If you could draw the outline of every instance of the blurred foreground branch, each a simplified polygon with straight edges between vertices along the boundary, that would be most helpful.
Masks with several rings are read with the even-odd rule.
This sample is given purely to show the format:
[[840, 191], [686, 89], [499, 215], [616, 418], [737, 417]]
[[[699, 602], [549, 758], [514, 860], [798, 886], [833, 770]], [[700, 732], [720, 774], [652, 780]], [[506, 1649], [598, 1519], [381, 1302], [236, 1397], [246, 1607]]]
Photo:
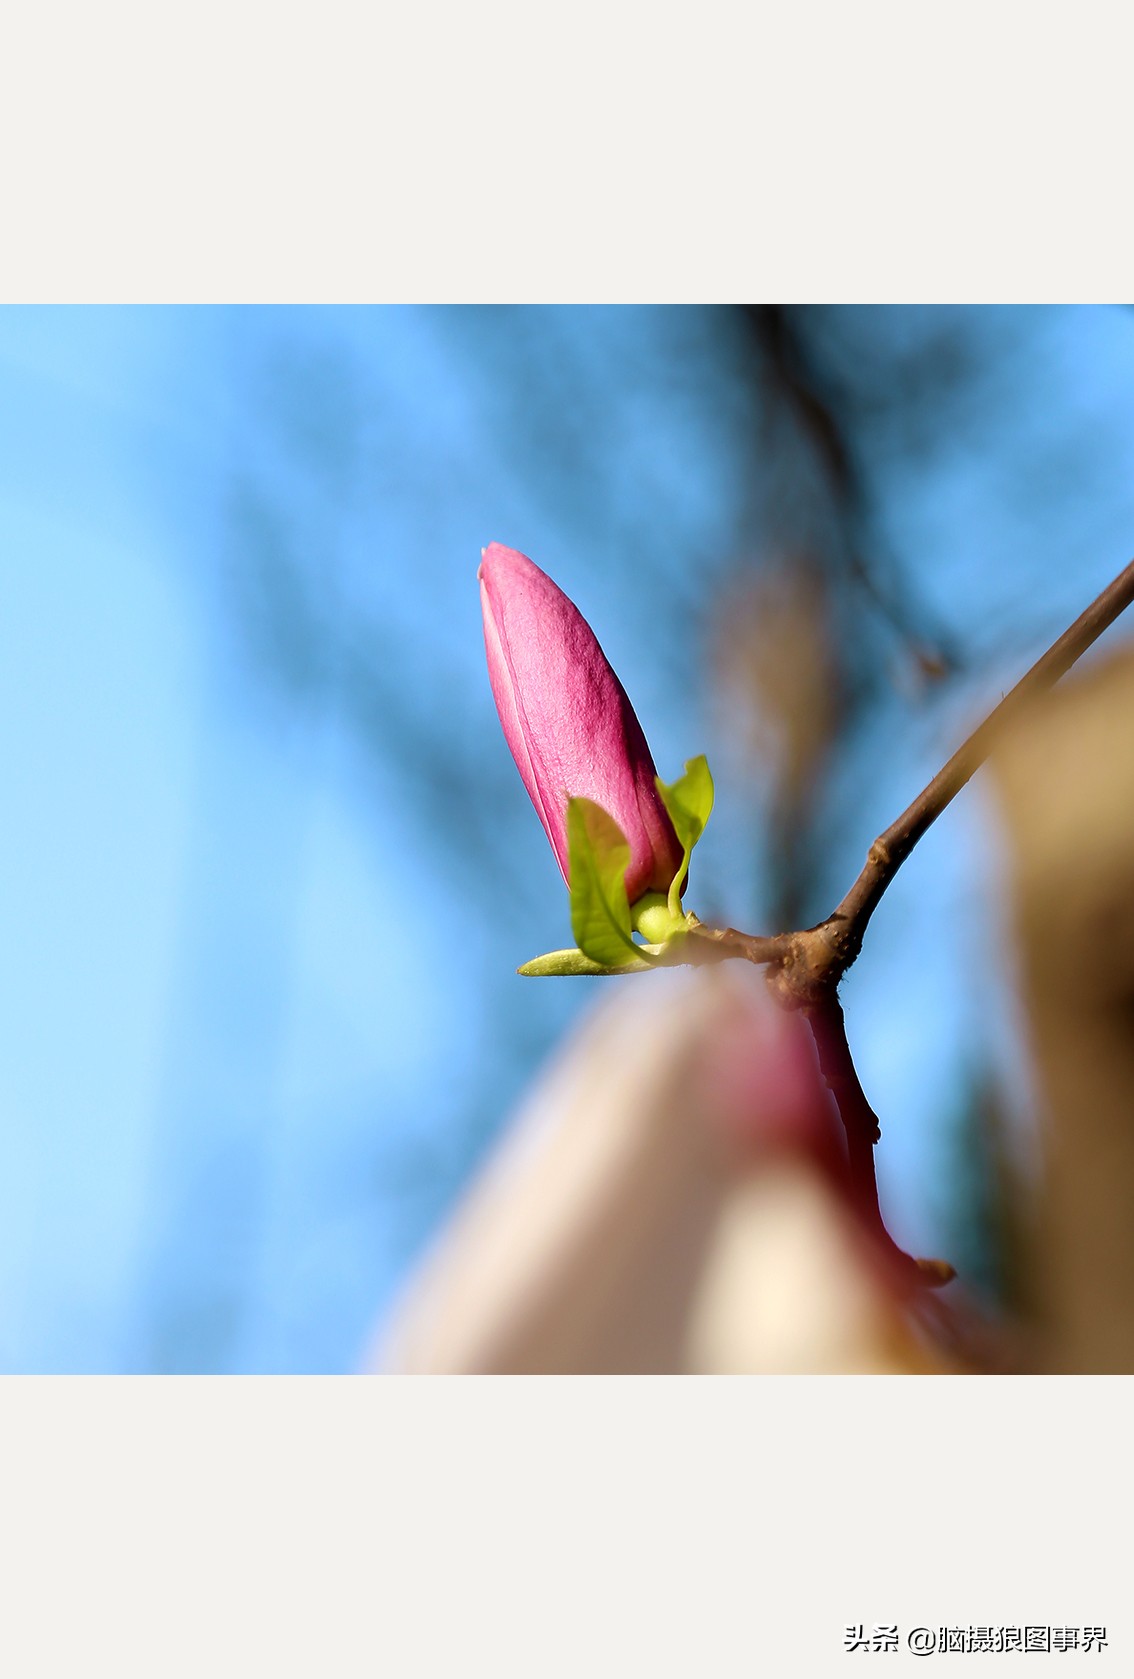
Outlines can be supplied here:
[[1036, 1088], [1042, 1161], [1038, 1197], [1026, 1230], [1030, 1304], [1039, 1330], [1040, 1362], [1049, 1369], [1089, 1373], [1134, 1371], [1134, 961], [1134, 655], [1127, 650], [1033, 707], [1006, 738], [994, 761], [995, 787], [1008, 835], [1008, 889]]

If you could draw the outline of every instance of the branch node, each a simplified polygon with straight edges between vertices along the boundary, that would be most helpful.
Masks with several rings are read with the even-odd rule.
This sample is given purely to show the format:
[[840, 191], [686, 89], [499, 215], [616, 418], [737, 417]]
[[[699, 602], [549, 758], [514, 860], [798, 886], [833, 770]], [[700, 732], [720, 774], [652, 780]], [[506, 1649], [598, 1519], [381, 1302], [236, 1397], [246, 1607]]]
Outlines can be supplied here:
[[873, 843], [869, 849], [867, 857], [867, 864], [885, 869], [890, 867], [893, 859], [889, 848], [884, 837], [880, 836]]

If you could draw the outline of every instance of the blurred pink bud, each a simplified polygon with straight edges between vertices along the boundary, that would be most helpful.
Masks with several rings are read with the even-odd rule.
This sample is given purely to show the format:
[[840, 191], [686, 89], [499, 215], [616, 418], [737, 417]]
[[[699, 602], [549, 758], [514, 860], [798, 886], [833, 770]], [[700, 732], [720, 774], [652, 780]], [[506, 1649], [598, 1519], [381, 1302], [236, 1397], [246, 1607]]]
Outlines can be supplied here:
[[813, 1042], [802, 1017], [772, 1007], [766, 991], [742, 990], [738, 976], [731, 976], [732, 986], [725, 994], [734, 1006], [720, 1009], [702, 1055], [706, 1122], [713, 1124], [742, 1159], [764, 1154], [796, 1155], [806, 1159], [843, 1194], [846, 1176], [846, 1151], [836, 1113], [818, 1070]]
[[568, 883], [567, 798], [584, 795], [602, 807], [622, 828], [632, 852], [624, 883], [631, 904], [649, 891], [666, 892], [681, 863], [683, 852], [655, 785], [655, 767], [645, 737], [627, 696], [590, 627], [569, 598], [527, 556], [495, 542], [485, 549], [479, 569], [487, 660], [491, 686], [508, 745]]

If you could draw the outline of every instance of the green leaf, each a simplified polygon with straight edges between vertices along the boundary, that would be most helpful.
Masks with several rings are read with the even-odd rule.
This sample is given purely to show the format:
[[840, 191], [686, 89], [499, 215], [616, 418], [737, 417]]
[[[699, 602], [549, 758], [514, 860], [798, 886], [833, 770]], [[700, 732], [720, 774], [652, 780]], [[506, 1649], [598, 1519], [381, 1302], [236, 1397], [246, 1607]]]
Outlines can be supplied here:
[[603, 968], [625, 966], [630, 960], [652, 962], [632, 939], [630, 911], [625, 884], [625, 873], [630, 861], [630, 847], [620, 827], [598, 804], [584, 797], [574, 797], [568, 800], [567, 819], [572, 930], [580, 951]]
[[704, 754], [686, 762], [684, 775], [669, 786], [656, 777], [656, 786], [673, 823], [679, 841], [689, 853], [699, 840], [709, 819], [714, 804], [714, 789], [712, 777]]
[[653, 964], [646, 958], [639, 957], [615, 966], [605, 966], [593, 961], [577, 949], [563, 949], [536, 957], [519, 968], [516, 972], [526, 977], [577, 975], [599, 976], [648, 971]]
[[681, 889], [687, 874], [692, 850], [702, 835], [712, 810], [714, 801], [714, 787], [706, 756], [700, 755], [686, 762], [684, 775], [671, 785], [667, 785], [659, 778], [655, 778], [657, 789], [673, 823], [676, 834], [684, 852], [682, 862], [668, 892], [668, 906], [672, 915], [679, 916]]

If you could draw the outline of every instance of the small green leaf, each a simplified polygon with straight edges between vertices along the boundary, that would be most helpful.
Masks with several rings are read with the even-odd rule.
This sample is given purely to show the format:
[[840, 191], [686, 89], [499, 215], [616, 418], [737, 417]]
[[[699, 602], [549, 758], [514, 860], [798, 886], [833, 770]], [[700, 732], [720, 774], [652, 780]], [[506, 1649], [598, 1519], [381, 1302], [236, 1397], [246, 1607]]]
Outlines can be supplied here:
[[668, 908], [674, 916], [680, 915], [680, 895], [688, 870], [692, 850], [702, 835], [712, 810], [714, 801], [714, 787], [706, 756], [700, 755], [686, 762], [684, 775], [671, 785], [667, 785], [659, 778], [655, 778], [657, 789], [667, 810], [684, 853], [681, 865], [671, 884], [668, 895]]
[[583, 797], [573, 797], [567, 803], [571, 925], [579, 950], [602, 968], [624, 966], [630, 960], [651, 962], [653, 957], [644, 957], [632, 938], [630, 911], [624, 879], [630, 859], [630, 847], [620, 827], [596, 802]]
[[714, 787], [706, 756], [701, 755], [685, 763], [685, 774], [670, 786], [656, 778], [658, 791], [673, 823], [679, 841], [687, 851], [691, 851], [700, 838], [709, 819], [714, 804]]
[[641, 957], [613, 966], [607, 966], [594, 962], [577, 949], [566, 949], [551, 952], [533, 959], [519, 968], [516, 972], [526, 977], [577, 975], [599, 976], [648, 971], [652, 965], [648, 959]]

